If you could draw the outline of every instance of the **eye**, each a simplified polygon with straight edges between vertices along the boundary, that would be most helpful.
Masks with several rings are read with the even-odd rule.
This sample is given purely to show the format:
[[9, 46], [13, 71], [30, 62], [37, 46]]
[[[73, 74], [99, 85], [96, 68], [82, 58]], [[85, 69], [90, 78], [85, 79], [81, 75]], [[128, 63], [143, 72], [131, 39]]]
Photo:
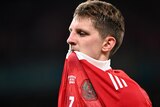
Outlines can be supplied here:
[[85, 32], [79, 31], [78, 34], [81, 35], [85, 35]]
[[81, 30], [78, 30], [77, 33], [82, 37], [83, 37], [88, 35], [89, 34]]

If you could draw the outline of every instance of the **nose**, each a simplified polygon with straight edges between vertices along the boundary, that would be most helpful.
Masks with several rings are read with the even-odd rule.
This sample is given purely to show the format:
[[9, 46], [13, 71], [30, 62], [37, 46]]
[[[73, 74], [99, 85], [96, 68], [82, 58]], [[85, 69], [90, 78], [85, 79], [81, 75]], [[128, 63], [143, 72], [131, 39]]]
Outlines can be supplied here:
[[77, 40], [76, 37], [76, 35], [72, 32], [71, 32], [67, 40], [67, 43], [71, 45], [75, 45]]

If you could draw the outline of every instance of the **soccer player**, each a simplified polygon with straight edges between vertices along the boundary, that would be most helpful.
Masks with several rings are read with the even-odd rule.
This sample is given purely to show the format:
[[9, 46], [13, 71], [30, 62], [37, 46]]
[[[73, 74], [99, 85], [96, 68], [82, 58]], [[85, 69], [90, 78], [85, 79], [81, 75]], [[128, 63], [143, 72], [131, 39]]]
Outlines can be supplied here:
[[152, 104], [146, 92], [132, 79], [122, 70], [112, 69], [110, 65], [110, 61], [112, 56], [117, 50], [120, 46], [122, 42], [125, 30], [124, 18], [121, 13], [116, 7], [109, 3], [103, 1], [99, 1], [87, 1], [80, 4], [75, 10], [72, 21], [69, 27], [70, 34], [67, 40], [70, 47], [68, 52], [66, 56], [59, 93], [58, 103], [58, 107], [152, 107]]

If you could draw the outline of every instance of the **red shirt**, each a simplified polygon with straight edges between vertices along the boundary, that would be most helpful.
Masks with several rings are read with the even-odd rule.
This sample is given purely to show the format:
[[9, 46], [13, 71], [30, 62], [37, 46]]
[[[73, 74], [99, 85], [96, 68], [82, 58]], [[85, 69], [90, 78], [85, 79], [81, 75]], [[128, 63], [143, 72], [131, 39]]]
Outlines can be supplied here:
[[64, 68], [62, 76], [61, 84], [59, 92], [58, 105], [58, 107], [152, 107], [151, 101], [150, 100], [146, 92], [133, 80], [126, 74], [121, 70], [116, 70], [110, 69], [105, 71], [105, 72], [98, 68], [93, 65], [86, 60], [85, 59], [81, 60], [78, 59], [75, 52], [72, 52], [67, 58], [65, 61]]

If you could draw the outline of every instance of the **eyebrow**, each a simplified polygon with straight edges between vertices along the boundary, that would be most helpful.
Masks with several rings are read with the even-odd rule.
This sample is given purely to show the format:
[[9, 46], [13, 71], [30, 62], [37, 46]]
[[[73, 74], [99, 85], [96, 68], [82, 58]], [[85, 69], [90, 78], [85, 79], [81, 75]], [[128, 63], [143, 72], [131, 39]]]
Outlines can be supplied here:
[[[86, 33], [87, 34], [89, 34], [89, 31], [86, 30], [81, 28], [77, 28], [74, 30], [78, 31], [82, 31]], [[72, 29], [73, 28], [69, 27], [69, 31], [72, 31]]]

